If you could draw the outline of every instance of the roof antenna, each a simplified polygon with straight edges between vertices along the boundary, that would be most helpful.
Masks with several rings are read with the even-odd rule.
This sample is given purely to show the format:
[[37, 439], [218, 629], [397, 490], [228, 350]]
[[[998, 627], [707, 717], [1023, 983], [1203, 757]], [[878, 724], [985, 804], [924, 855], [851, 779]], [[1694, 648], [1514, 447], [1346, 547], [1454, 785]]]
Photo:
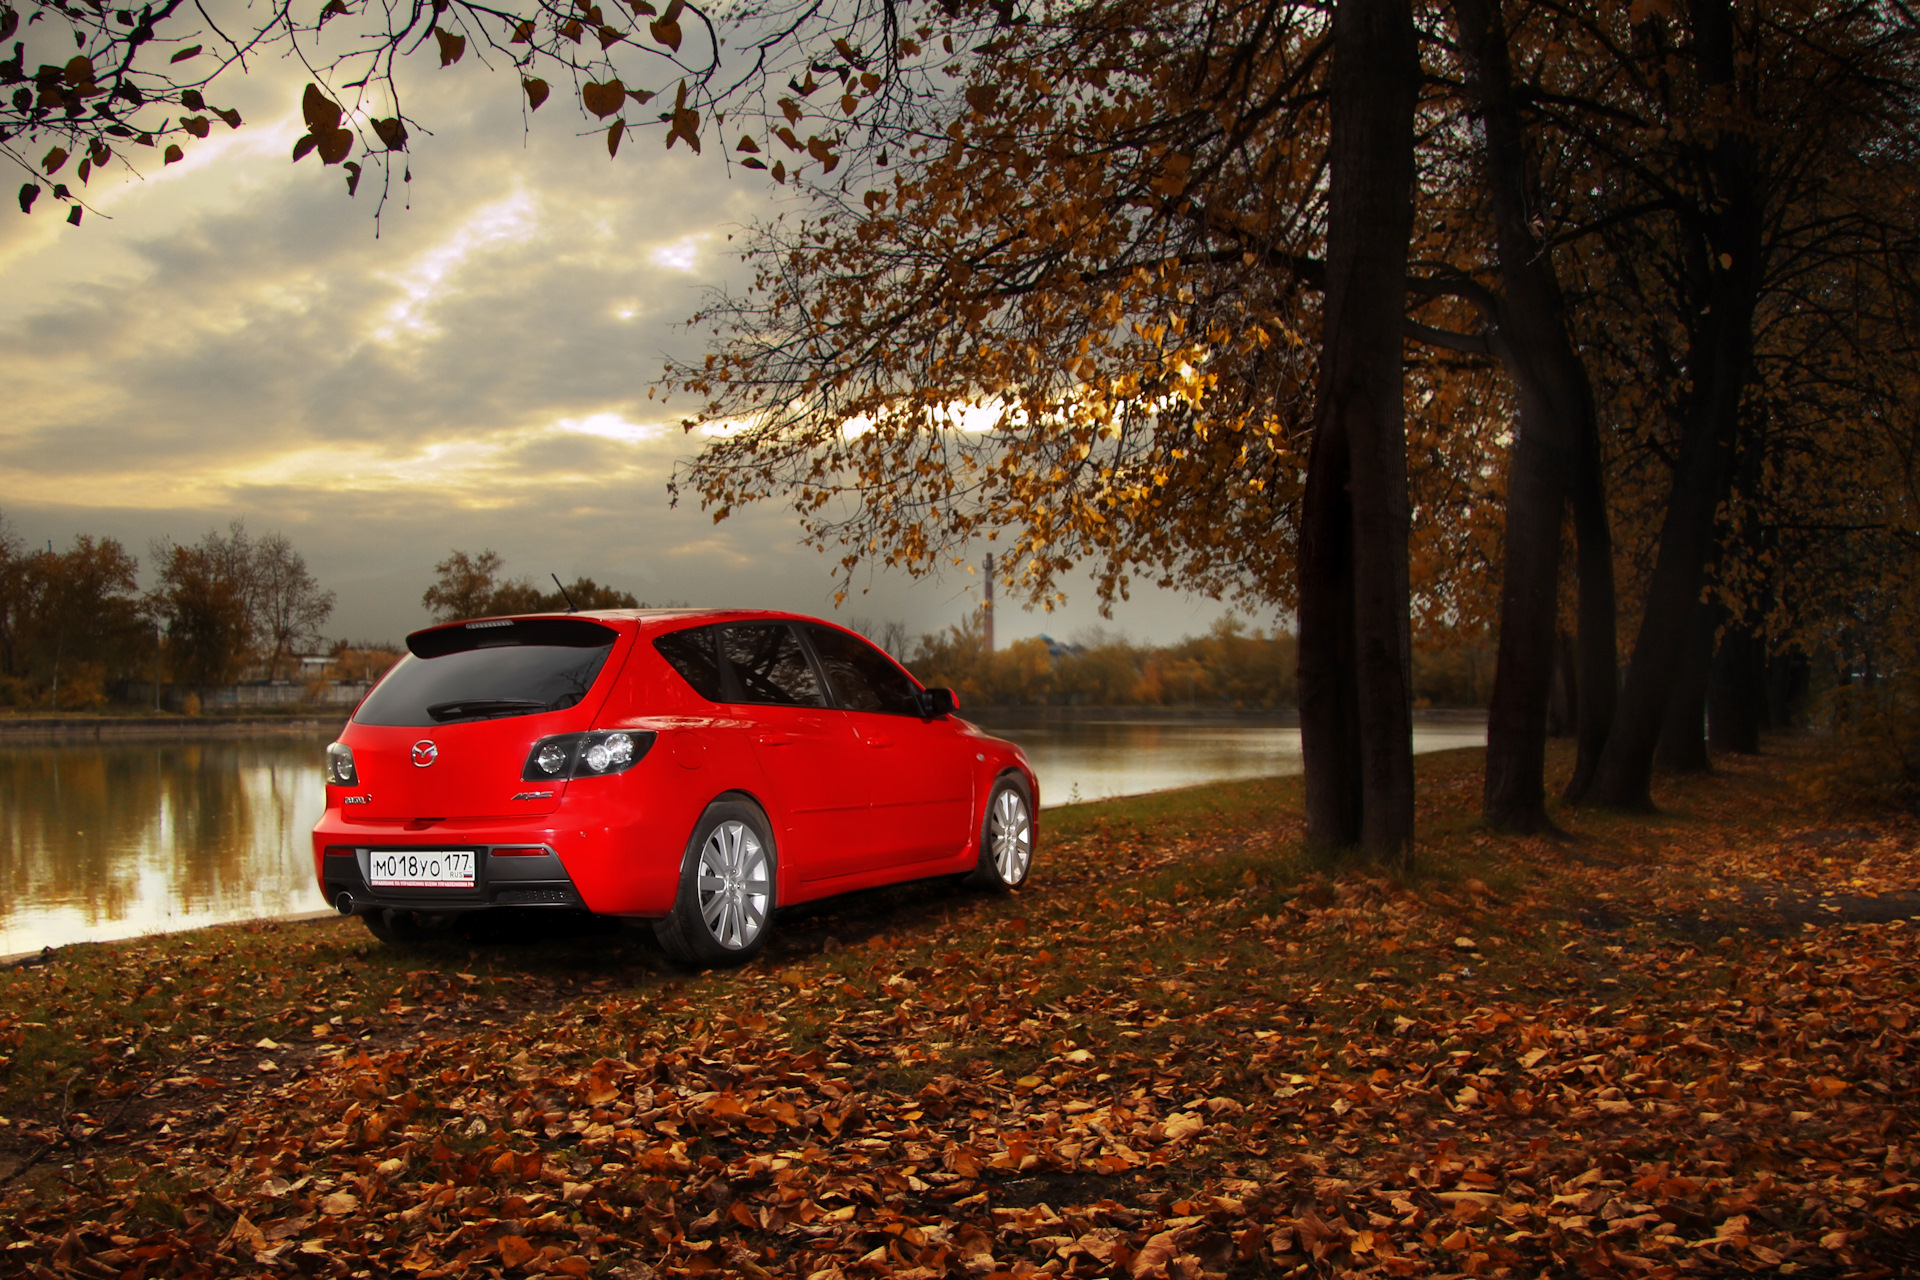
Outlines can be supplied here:
[[558, 588], [563, 599], [567, 602], [569, 614], [577, 612], [577, 608], [572, 601], [565, 588], [558, 578], [556, 573], [550, 573]]

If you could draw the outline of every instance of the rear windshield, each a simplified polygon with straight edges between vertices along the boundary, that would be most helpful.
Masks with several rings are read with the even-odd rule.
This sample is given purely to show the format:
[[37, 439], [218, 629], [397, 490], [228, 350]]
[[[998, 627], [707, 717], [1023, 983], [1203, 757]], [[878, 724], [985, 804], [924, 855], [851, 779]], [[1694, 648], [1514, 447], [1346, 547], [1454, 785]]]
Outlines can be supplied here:
[[437, 628], [409, 637], [410, 654], [402, 659], [373, 690], [354, 717], [356, 723], [391, 726], [425, 726], [541, 713], [569, 708], [584, 699], [603, 667], [619, 633], [586, 620], [536, 619], [509, 624], [497, 619], [455, 628]]

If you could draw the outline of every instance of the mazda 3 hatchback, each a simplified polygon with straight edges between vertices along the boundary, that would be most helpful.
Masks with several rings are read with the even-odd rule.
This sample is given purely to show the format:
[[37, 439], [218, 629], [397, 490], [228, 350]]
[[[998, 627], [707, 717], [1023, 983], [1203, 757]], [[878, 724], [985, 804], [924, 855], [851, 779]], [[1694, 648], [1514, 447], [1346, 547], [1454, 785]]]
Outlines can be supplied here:
[[326, 755], [327, 809], [313, 831], [314, 870], [327, 900], [388, 942], [421, 935], [469, 913], [508, 908], [569, 909], [648, 922], [672, 958], [696, 966], [742, 962], [760, 950], [776, 907], [911, 879], [952, 875], [1004, 892], [1026, 880], [1036, 846], [1037, 782], [1021, 749], [958, 718], [952, 692], [927, 688], [860, 635], [809, 617], [754, 611], [622, 610], [491, 618], [441, 625], [408, 636], [408, 652], [368, 693]]

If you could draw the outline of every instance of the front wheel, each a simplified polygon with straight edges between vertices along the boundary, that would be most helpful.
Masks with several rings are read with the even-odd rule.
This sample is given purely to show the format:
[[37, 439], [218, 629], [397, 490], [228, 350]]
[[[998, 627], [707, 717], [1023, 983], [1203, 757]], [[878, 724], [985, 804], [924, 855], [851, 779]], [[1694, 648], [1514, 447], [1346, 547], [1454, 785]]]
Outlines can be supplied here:
[[672, 913], [655, 925], [656, 936], [671, 960], [694, 966], [732, 966], [751, 960], [763, 947], [774, 905], [775, 854], [765, 820], [757, 808], [742, 802], [720, 802], [709, 807], [697, 824], [684, 859], [680, 887]]
[[1030, 794], [1024, 781], [1016, 774], [998, 778], [990, 795], [981, 835], [978, 867], [968, 878], [967, 883], [997, 892], [1005, 892], [1019, 887], [1026, 879], [1031, 867], [1034, 848], [1034, 832]]

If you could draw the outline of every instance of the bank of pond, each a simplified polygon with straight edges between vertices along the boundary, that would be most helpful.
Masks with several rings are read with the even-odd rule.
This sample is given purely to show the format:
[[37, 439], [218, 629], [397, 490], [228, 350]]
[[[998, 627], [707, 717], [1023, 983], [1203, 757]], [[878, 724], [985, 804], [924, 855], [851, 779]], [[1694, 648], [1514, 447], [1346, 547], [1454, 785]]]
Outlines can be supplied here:
[[[281, 725], [265, 733], [231, 732], [193, 737], [0, 738], [0, 955], [325, 909], [313, 881], [308, 832], [325, 807], [321, 755], [333, 725]], [[1301, 771], [1298, 725], [1277, 717], [1171, 717], [1113, 714], [1114, 718], [1008, 713], [980, 718], [986, 727], [1021, 744], [1036, 767], [1043, 808], [1245, 777], [1290, 775]], [[1421, 717], [1414, 732], [1417, 752], [1484, 744], [1484, 720], [1468, 715]], [[1045, 873], [1044, 842], [1037, 874]]]

